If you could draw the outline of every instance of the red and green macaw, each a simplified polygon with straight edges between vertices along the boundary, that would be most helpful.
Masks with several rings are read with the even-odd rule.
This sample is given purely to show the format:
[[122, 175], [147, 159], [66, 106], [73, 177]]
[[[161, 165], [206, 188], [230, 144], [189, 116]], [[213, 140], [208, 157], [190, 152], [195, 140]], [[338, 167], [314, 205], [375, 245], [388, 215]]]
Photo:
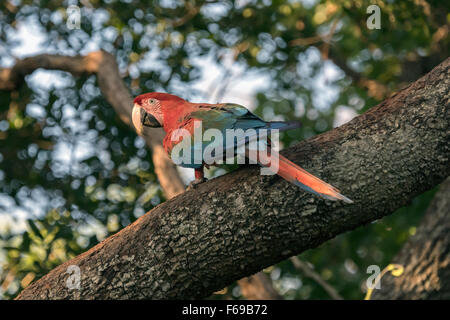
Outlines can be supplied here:
[[[132, 122], [139, 133], [143, 131], [143, 126], [154, 127], [163, 127], [166, 135], [162, 144], [170, 157], [173, 148], [182, 141], [182, 137], [174, 141], [172, 135], [176, 129], [185, 129], [193, 136], [195, 121], [201, 121], [203, 131], [214, 128], [220, 130], [224, 137], [226, 129], [253, 129], [257, 131], [263, 129], [277, 129], [281, 131], [297, 127], [291, 122], [266, 122], [255, 115], [241, 105], [224, 103], [220, 104], [191, 103], [177, 96], [165, 93], [152, 92], [140, 95], [134, 99], [134, 105], [132, 113]], [[276, 156], [279, 164], [278, 169], [275, 173], [306, 191], [330, 200], [341, 200], [348, 203], [354, 202], [341, 194], [339, 190], [309, 173], [280, 154], [270, 149], [270, 141], [269, 143], [270, 159], [263, 162], [265, 166]], [[204, 162], [197, 163], [192, 162], [179, 165], [195, 169], [195, 179], [194, 184], [204, 181], [203, 168], [209, 166]], [[192, 150], [195, 146], [192, 138]]]

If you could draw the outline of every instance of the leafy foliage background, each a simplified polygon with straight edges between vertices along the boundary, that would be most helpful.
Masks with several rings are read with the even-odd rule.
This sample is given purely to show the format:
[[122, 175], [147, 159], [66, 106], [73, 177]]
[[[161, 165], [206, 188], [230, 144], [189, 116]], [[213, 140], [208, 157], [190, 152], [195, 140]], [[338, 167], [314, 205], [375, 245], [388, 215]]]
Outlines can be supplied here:
[[[237, 79], [247, 76], [266, 79], [255, 95], [254, 112], [268, 120], [300, 120], [304, 126], [281, 136], [284, 146], [331, 129], [340, 113], [360, 114], [364, 112], [395, 91], [418, 78], [449, 55], [449, 4], [444, 1], [365, 1], [361, 0], [327, 1], [269, 1], [184, 1], [88, 0], [83, 1], [7, 0], [0, 3], [0, 66], [10, 66], [14, 61], [14, 49], [20, 45], [14, 36], [22, 25], [31, 25], [44, 35], [43, 51], [71, 55], [84, 53], [101, 48], [116, 55], [125, 82], [134, 96], [149, 91], [165, 91], [196, 101], [212, 98], [207, 89], [202, 90], [194, 85], [207, 71], [198, 62], [208, 58], [222, 71], [214, 84], [215, 99], [220, 100]], [[51, 71], [50, 76], [60, 79], [58, 86], [42, 87], [38, 77], [27, 76], [26, 85], [13, 92], [0, 91], [0, 299], [13, 298], [26, 286], [56, 266], [86, 250], [127, 225], [152, 208], [165, 200], [154, 173], [150, 155], [142, 140], [123, 124], [102, 96], [94, 76], [75, 78], [65, 72]], [[300, 258], [311, 263], [317, 272], [345, 298], [358, 300], [364, 296], [367, 266], [374, 264], [384, 268], [415, 229], [435, 191], [430, 191], [418, 197], [409, 206], [382, 220], [340, 236], [316, 249], [303, 253]], [[266, 270], [282, 295], [290, 299], [325, 299], [329, 298], [319, 285], [295, 269], [289, 260]], [[366, 9], [371, 3], [381, 7], [381, 30], [368, 30]], [[81, 29], [68, 30], [66, 8], [73, 4], [81, 7]], [[242, 298], [237, 286], [233, 285], [212, 298]], [[237, 75], [233, 71], [237, 65], [241, 71]]]

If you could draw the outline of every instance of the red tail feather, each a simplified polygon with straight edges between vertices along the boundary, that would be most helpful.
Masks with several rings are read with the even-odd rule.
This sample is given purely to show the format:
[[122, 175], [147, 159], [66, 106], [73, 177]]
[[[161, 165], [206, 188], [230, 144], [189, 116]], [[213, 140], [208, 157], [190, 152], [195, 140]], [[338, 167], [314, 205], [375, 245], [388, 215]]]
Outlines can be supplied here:
[[[286, 180], [294, 184], [307, 191], [320, 196], [326, 199], [335, 201], [337, 200], [341, 200], [347, 203], [353, 203], [353, 201], [340, 193], [338, 189], [316, 177], [286, 158], [279, 154], [272, 151], [270, 157], [272, 162], [275, 158], [278, 158], [278, 172], [274, 172]], [[260, 154], [260, 160], [264, 163], [268, 163], [268, 161], [264, 161]], [[263, 166], [269, 167], [270, 163]]]

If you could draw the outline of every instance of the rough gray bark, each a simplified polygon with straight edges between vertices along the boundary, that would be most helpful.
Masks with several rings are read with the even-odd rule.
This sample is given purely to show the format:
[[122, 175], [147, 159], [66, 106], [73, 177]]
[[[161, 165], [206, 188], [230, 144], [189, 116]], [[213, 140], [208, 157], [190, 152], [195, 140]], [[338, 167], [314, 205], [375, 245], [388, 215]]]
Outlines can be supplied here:
[[416, 234], [412, 236], [394, 259], [392, 263], [399, 264], [404, 267], [404, 273], [398, 277], [395, 277], [388, 273], [381, 279], [381, 286], [380, 290], [374, 290], [372, 294], [372, 299], [450, 299], [450, 178], [448, 178], [440, 187], [425, 215], [423, 220], [417, 229]]
[[[205, 183], [158, 206], [132, 224], [88, 251], [58, 267], [22, 291], [17, 299], [108, 299], [151, 298], [155, 299], [178, 298], [203, 298], [236, 280], [249, 275], [307, 249], [315, 247], [339, 234], [380, 218], [409, 203], [413, 198], [443, 181], [449, 174], [449, 116], [450, 58], [431, 71], [431, 72], [362, 115], [343, 126], [300, 143], [286, 150], [283, 154], [313, 173], [341, 189], [343, 193], [355, 201], [352, 205], [321, 200], [275, 176], [261, 179], [258, 168], [244, 168]], [[69, 290], [66, 285], [68, 265], [78, 265], [81, 270], [81, 290]]]

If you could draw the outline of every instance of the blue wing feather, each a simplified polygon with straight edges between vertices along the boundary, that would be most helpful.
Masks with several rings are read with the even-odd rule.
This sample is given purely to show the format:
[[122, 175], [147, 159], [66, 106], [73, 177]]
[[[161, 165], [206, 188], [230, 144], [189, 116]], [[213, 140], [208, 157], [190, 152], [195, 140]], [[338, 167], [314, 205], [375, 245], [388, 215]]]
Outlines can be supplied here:
[[[298, 123], [275, 121], [277, 122], [267, 122], [261, 119], [242, 106], [235, 104], [220, 104], [214, 105], [200, 106], [198, 110], [190, 114], [190, 118], [194, 119], [198, 119], [202, 121], [202, 126], [203, 132], [208, 129], [217, 129], [221, 131], [223, 138], [223, 147], [226, 151], [225, 141], [226, 133], [227, 129], [240, 129], [244, 130], [253, 129], [257, 132], [262, 129], [266, 129], [270, 131], [272, 129], [285, 130], [298, 127]], [[201, 164], [194, 164], [193, 157], [194, 151], [197, 150], [202, 149], [202, 155], [204, 150], [212, 141], [203, 141], [200, 144], [192, 143], [191, 155], [192, 159], [191, 163], [182, 163], [181, 166], [191, 168], [197, 168], [201, 167]], [[238, 141], [235, 138], [235, 144]], [[234, 145], [235, 149], [238, 147]]]

